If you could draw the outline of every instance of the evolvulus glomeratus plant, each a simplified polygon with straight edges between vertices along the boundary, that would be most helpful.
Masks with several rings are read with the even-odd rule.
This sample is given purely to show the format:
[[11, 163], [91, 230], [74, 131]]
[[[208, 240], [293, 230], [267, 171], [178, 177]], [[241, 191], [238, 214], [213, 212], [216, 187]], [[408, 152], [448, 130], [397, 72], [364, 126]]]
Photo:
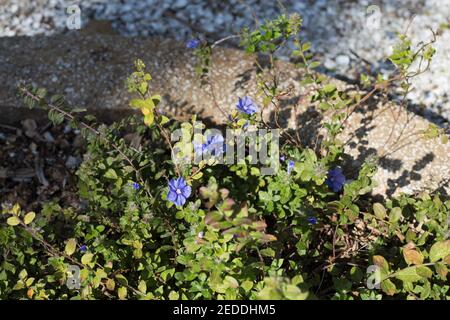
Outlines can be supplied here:
[[[207, 127], [195, 114], [188, 122], [180, 122], [158, 107], [164, 92], [152, 92], [152, 76], [142, 60], [135, 61], [134, 69], [124, 85], [134, 96], [129, 105], [138, 113], [110, 125], [101, 124], [84, 110], [70, 108], [62, 95], [49, 96], [46, 91], [23, 83], [17, 90], [29, 107], [47, 110], [50, 120], [56, 125], [67, 123], [80, 130], [88, 145], [82, 164], [76, 172], [78, 196], [85, 206], [61, 206], [56, 199], [44, 204], [39, 212], [27, 212], [17, 204], [2, 208], [0, 220], [0, 299], [7, 299], [291, 299], [449, 299], [448, 266], [450, 262], [450, 241], [448, 235], [450, 201], [436, 191], [380, 199], [372, 196], [373, 180], [380, 159], [372, 156], [355, 171], [347, 170], [343, 163], [345, 156], [343, 144], [338, 137], [351, 113], [378, 94], [400, 89], [405, 105], [412, 78], [426, 71], [434, 54], [433, 40], [414, 48], [407, 34], [399, 35], [398, 43], [389, 59], [397, 70], [389, 77], [362, 75], [359, 92], [343, 92], [316, 70], [321, 64], [311, 51], [311, 45], [301, 40], [298, 34], [303, 22], [299, 15], [282, 15], [252, 30], [246, 29], [239, 34], [212, 43], [200, 37], [188, 41], [185, 49], [197, 57], [198, 85], [210, 90], [208, 73], [214, 68], [211, 57], [215, 47], [231, 38], [238, 38], [243, 49], [249, 54], [265, 58], [266, 63], [257, 63], [259, 95], [264, 99], [260, 105], [253, 96], [235, 96], [236, 107], [230, 114], [212, 98], [211, 104], [224, 116], [219, 130]], [[283, 98], [291, 93], [280, 89], [276, 61], [278, 52], [291, 39], [295, 39], [295, 48], [292, 53], [304, 75], [300, 84], [308, 89], [308, 101], [332, 116], [321, 125], [327, 134], [306, 146], [296, 132], [280, 126]], [[432, 126], [417, 134], [417, 139], [447, 139], [446, 133], [438, 127]], [[267, 149], [266, 157], [255, 158], [251, 151], [260, 152], [265, 144], [272, 141], [279, 141]], [[236, 151], [240, 144], [224, 131], [249, 138], [241, 139], [243, 154]], [[130, 143], [126, 136], [138, 137], [139, 143]], [[270, 120], [263, 113], [269, 109], [273, 111]], [[263, 173], [263, 169], [272, 167], [274, 172]]]

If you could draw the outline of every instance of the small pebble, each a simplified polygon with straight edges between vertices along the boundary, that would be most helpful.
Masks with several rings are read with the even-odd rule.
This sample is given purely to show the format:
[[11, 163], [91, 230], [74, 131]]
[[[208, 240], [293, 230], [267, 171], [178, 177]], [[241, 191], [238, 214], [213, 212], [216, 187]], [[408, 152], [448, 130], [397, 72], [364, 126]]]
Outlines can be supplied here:
[[350, 63], [350, 58], [348, 56], [344, 55], [340, 55], [336, 57], [336, 63], [341, 66], [348, 66]]
[[73, 169], [77, 168], [80, 163], [80, 159], [76, 157], [70, 156], [66, 159], [65, 166], [69, 169]]

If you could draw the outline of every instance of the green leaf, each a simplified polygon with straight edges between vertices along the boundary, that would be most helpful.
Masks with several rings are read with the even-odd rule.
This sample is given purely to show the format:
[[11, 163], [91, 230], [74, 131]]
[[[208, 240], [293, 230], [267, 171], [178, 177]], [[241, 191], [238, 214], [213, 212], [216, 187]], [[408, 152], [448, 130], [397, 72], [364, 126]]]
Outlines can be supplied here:
[[22, 269], [20, 273], [19, 274], [19, 278], [21, 279], [25, 279], [28, 275], [28, 274], [26, 269]]
[[268, 248], [260, 250], [260, 252], [262, 256], [271, 257], [275, 257], [275, 250], [274, 250], [271, 248]]
[[253, 287], [253, 282], [249, 280], [244, 281], [241, 285], [241, 287], [246, 291], [244, 292], [249, 292]]
[[11, 213], [14, 215], [19, 216], [20, 214], [21, 209], [19, 204], [16, 203], [11, 210]]
[[24, 218], [24, 223], [27, 225], [33, 221], [36, 215], [35, 212], [30, 212], [26, 214]]
[[447, 266], [443, 263], [438, 262], [435, 266], [436, 271], [440, 277], [441, 279], [445, 281], [447, 278], [448, 271]]
[[386, 217], [386, 210], [384, 206], [380, 203], [374, 203], [373, 206], [374, 213], [376, 217], [382, 220]]
[[319, 106], [320, 109], [325, 111], [333, 107], [332, 106], [330, 103], [326, 102], [321, 102]]
[[168, 278], [173, 276], [175, 272], [175, 269], [173, 268], [165, 270], [162, 272], [161, 273], [161, 278], [165, 281], [167, 281]]
[[91, 253], [87, 253], [83, 255], [81, 259], [82, 264], [86, 265], [90, 263], [91, 263], [93, 256], [93, 254]]
[[284, 293], [285, 297], [290, 300], [306, 300], [309, 295], [309, 292], [306, 291], [304, 292], [298, 287], [295, 285], [290, 284], [288, 285], [287, 285], [283, 293]]
[[152, 124], [153, 124], [154, 119], [154, 115], [152, 112], [147, 114], [144, 117], [144, 123], [149, 126]]
[[153, 104], [153, 106], [155, 106], [159, 104], [162, 99], [160, 95], [154, 95], [150, 98]]
[[324, 86], [322, 90], [326, 93], [330, 93], [336, 90], [336, 86], [333, 84], [328, 84]]
[[150, 98], [148, 99], [132, 99], [130, 102], [130, 106], [134, 109], [141, 109], [141, 110], [144, 114], [144, 110], [143, 112], [142, 109], [150, 111], [154, 111], [153, 110], [155, 106], [155, 102], [153, 101], [157, 101]]
[[142, 279], [139, 283], [138, 288], [139, 291], [144, 294], [147, 292], [147, 286], [145, 281], [143, 280]]
[[423, 300], [427, 299], [430, 296], [431, 292], [431, 287], [429, 282], [427, 281], [424, 285], [421, 292], [420, 299]]
[[111, 169], [108, 169], [104, 175], [104, 177], [109, 178], [107, 179], [112, 179], [116, 180], [118, 178], [117, 174], [114, 169], [110, 168]]
[[431, 262], [435, 262], [444, 258], [448, 255], [450, 255], [450, 240], [445, 240], [447, 241], [443, 241], [437, 242], [432, 246], [430, 250], [429, 257]]
[[113, 291], [115, 287], [115, 281], [112, 279], [108, 279], [106, 283], [106, 286], [109, 291]]
[[417, 273], [417, 267], [415, 266], [413, 267], [409, 267], [401, 270], [396, 273], [396, 278], [403, 281], [408, 282], [413, 282], [418, 281], [422, 279], [422, 276]]
[[19, 280], [13, 288], [13, 290], [20, 290], [24, 288], [25, 286], [24, 282], [20, 280]]
[[228, 285], [230, 287], [234, 289], [238, 288], [239, 287], [239, 283], [238, 282], [234, 277], [230, 276], [226, 276], [224, 280], [224, 283]]
[[169, 122], [170, 121], [169, 118], [163, 115], [161, 115], [160, 124], [163, 125]]
[[54, 125], [58, 125], [62, 123], [64, 120], [64, 115], [54, 110], [50, 110], [48, 113], [48, 117], [50, 121], [52, 121]]
[[91, 121], [97, 120], [96, 119], [96, 117], [94, 115], [88, 114], [84, 116], [84, 118], [85, 120], [90, 122]]
[[432, 270], [429, 267], [425, 266], [417, 266], [416, 269], [417, 274], [422, 277], [425, 278], [431, 278], [433, 274]]
[[118, 281], [119, 283], [123, 285], [127, 285], [128, 284], [128, 280], [121, 274], [117, 274], [115, 277]]
[[399, 221], [402, 217], [402, 212], [401, 208], [397, 207], [394, 207], [391, 211], [389, 217], [389, 222], [391, 223], [395, 223]]
[[137, 248], [133, 250], [133, 256], [137, 259], [143, 258], [142, 257], [143, 253], [142, 250], [143, 249]]
[[36, 90], [36, 94], [39, 98], [43, 99], [46, 95], [47, 92], [45, 88], [39, 88]]
[[303, 43], [302, 47], [301, 45], [301, 50], [304, 52], [310, 49], [311, 47], [311, 43], [309, 42], [305, 42], [307, 43]]
[[105, 279], [107, 278], [107, 274], [102, 268], [98, 268], [95, 273], [95, 276], [99, 278], [100, 279]]
[[145, 100], [141, 99], [131, 99], [129, 105], [134, 109], [138, 109], [145, 108], [146, 104], [145, 105]]
[[169, 300], [178, 300], [179, 298], [179, 294], [177, 292], [173, 291], [172, 290], [169, 294]]
[[193, 176], [192, 177], [193, 180], [198, 180], [203, 176], [203, 172], [199, 172]]
[[251, 167], [250, 172], [251, 175], [255, 176], [259, 176], [260, 174], [260, 170], [256, 167]]
[[381, 282], [381, 287], [382, 291], [386, 293], [387, 295], [392, 296], [396, 293], [396, 287], [394, 283], [391, 280], [387, 279]]
[[15, 226], [19, 224], [20, 224], [21, 220], [16, 216], [11, 216], [11, 217], [7, 219], [7, 224], [11, 226]]
[[35, 279], [36, 278], [31, 277], [27, 279], [25, 283], [27, 287], [30, 287], [33, 283]]
[[314, 69], [320, 66], [322, 64], [318, 61], [313, 61], [309, 66], [310, 69]]
[[77, 240], [73, 238], [70, 238], [67, 242], [65, 248], [65, 253], [70, 256], [71, 255], [75, 252], [76, 248]]
[[126, 299], [127, 293], [127, 288], [123, 287], [120, 287], [118, 290], [118, 295], [119, 299], [123, 300]]

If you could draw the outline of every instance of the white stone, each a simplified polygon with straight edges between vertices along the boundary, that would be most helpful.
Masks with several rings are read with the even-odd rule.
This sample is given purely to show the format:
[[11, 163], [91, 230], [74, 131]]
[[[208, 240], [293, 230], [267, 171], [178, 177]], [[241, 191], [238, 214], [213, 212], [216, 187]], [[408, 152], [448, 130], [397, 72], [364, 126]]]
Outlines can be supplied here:
[[345, 55], [340, 55], [336, 57], [336, 63], [339, 65], [344, 66], [348, 66], [350, 64], [350, 60], [349, 56]]

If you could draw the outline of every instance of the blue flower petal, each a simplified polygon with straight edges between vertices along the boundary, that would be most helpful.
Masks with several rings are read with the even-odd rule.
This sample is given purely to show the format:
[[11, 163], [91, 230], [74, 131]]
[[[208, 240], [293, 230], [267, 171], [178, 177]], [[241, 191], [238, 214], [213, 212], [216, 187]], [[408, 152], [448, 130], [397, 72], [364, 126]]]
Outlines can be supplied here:
[[342, 172], [341, 168], [337, 167], [329, 171], [327, 177], [326, 181], [325, 181], [328, 187], [334, 192], [339, 192], [343, 187], [346, 181], [346, 179]]
[[200, 41], [197, 39], [192, 39], [188, 41], [187, 40], [186, 47], [189, 49], [193, 49], [197, 48], [200, 44]]
[[193, 143], [194, 151], [197, 155], [199, 155], [203, 154], [203, 144], [195, 142]]
[[182, 206], [186, 201], [186, 199], [190, 196], [191, 192], [191, 187], [187, 185], [185, 180], [183, 180], [185, 179], [181, 177], [179, 178], [173, 179], [169, 181], [169, 191], [166, 199], [172, 202], [178, 206]]
[[175, 179], [174, 184], [173, 183], [175, 190], [179, 189], [183, 187], [183, 183], [184, 179], [180, 177], [180, 178]]
[[140, 185], [136, 182], [133, 182], [132, 185], [132, 187], [136, 190], [140, 189]]
[[201, 145], [197, 144], [199, 143], [194, 143], [194, 148], [197, 154], [204, 154], [207, 152], [215, 156], [217, 156], [223, 153], [224, 151], [224, 139], [222, 135], [218, 134], [219, 135], [212, 135], [208, 136], [205, 143]]
[[315, 217], [308, 217], [307, 220], [309, 224], [317, 224], [317, 218]]
[[167, 200], [174, 202], [175, 201], [177, 197], [177, 193], [174, 191], [170, 190], [167, 196]]
[[185, 198], [182, 194], [178, 194], [174, 202], [177, 206], [181, 206], [185, 204], [186, 200], [186, 196]]
[[246, 96], [246, 97], [237, 99], [239, 100], [236, 106], [239, 111], [246, 114], [251, 115], [257, 112], [258, 111], [258, 107], [255, 104], [252, 99]]
[[188, 186], [185, 186], [182, 190], [182, 195], [186, 198], [188, 198], [190, 196], [191, 192], [191, 187], [187, 185]]
[[293, 160], [289, 160], [288, 164], [287, 169], [288, 174], [290, 174], [295, 165], [294, 161]]

